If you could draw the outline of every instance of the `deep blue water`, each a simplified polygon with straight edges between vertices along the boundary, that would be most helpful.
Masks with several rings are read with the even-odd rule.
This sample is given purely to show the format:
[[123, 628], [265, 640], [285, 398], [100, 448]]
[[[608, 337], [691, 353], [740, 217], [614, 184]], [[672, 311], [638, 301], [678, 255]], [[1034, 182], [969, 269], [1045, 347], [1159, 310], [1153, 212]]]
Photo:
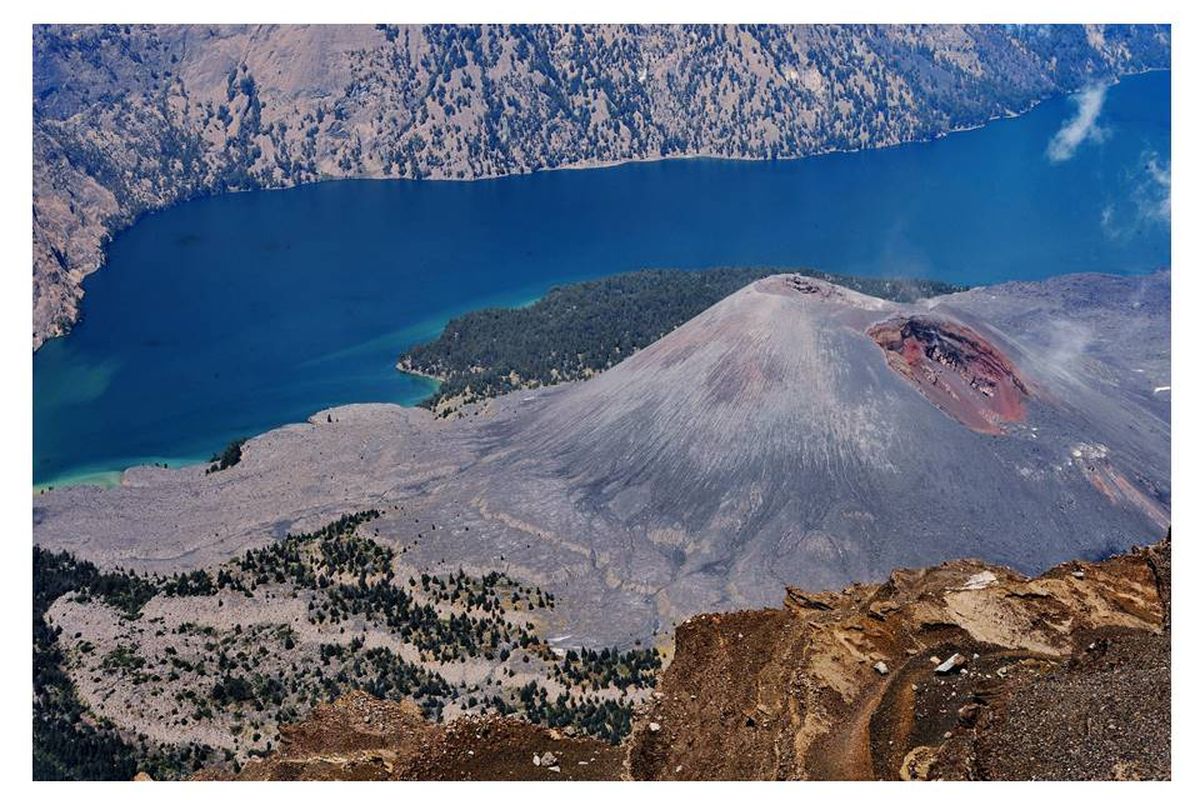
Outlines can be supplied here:
[[113, 241], [106, 266], [86, 281], [83, 320], [68, 337], [46, 343], [34, 357], [34, 482], [42, 485], [139, 463], [203, 459], [233, 438], [302, 419], [326, 406], [357, 401], [417, 402], [431, 385], [394, 370], [395, 357], [410, 343], [434, 336], [448, 318], [469, 308], [526, 301], [556, 283], [639, 268], [732, 265], [810, 266], [848, 273], [932, 277], [975, 284], [1080, 271], [1145, 272], [1170, 265], [1169, 220], [1158, 204], [1166, 190], [1154, 178], [1170, 164], [1170, 75], [1157, 73], [1130, 78], [1110, 89], [1098, 121], [1102, 133], [1082, 141], [1070, 160], [1051, 162], [1047, 144], [1076, 108], [1069, 98], [1052, 99], [1025, 115], [927, 143], [784, 162], [681, 160], [467, 182], [349, 181], [201, 199], [146, 217]]

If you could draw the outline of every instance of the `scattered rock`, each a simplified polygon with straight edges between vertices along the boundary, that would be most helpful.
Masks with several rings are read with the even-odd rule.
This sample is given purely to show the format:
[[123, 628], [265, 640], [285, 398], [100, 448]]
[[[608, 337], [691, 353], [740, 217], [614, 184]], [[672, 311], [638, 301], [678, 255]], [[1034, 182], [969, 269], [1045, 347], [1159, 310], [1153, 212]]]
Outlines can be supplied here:
[[963, 590], [972, 591], [982, 589], [997, 582], [997, 577], [995, 573], [989, 570], [985, 570], [971, 576], [962, 587]]
[[648, 728], [651, 732], [659, 732], [661, 729], [661, 725], [658, 723], [653, 721], [649, 723]]
[[877, 661], [874, 665], [873, 669], [881, 675], [887, 675], [889, 671], [887, 664], [883, 661]]
[[1112, 780], [1119, 781], [1123, 781], [1146, 780], [1145, 776], [1137, 763], [1132, 761], [1122, 761], [1115, 762], [1112, 768], [1111, 775]]
[[944, 661], [938, 664], [934, 671], [940, 674], [947, 674], [962, 668], [967, 663], [968, 659], [960, 653], [956, 653]]
[[936, 758], [938, 748], [927, 746], [919, 746], [906, 753], [899, 771], [901, 780], [909, 781], [916, 780], [923, 781], [928, 779], [930, 768]]
[[788, 587], [784, 605], [794, 608], [811, 610], [826, 611], [832, 610], [832, 606], [823, 599], [815, 595], [806, 593], [795, 587]]

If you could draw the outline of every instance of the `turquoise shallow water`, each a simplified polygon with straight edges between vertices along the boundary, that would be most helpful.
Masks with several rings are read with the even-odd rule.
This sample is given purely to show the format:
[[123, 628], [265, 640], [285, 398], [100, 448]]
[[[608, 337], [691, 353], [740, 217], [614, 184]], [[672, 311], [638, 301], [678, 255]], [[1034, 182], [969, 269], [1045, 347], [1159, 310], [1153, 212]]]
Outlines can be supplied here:
[[1170, 75], [1155, 73], [1130, 78], [1109, 89], [1095, 135], [1084, 138], [1069, 160], [1052, 161], [1046, 146], [1076, 110], [1070, 98], [1054, 98], [1025, 115], [926, 143], [783, 162], [678, 160], [590, 170], [570, 170], [473, 182], [339, 181], [287, 190], [204, 198], [146, 217], [113, 241], [106, 266], [86, 281], [83, 320], [69, 337], [48, 342], [34, 355], [34, 483], [58, 483], [149, 462], [183, 463], [203, 459], [232, 439], [303, 419], [325, 406], [358, 401], [417, 402], [430, 391], [430, 382], [396, 372], [395, 358], [408, 344], [434, 336], [448, 318], [471, 308], [527, 302], [557, 283], [639, 268], [732, 265], [810, 266], [849, 273], [932, 277], [975, 284], [1082, 271], [1145, 272], [1170, 265], [1169, 214], [1162, 213], [1170, 160]]

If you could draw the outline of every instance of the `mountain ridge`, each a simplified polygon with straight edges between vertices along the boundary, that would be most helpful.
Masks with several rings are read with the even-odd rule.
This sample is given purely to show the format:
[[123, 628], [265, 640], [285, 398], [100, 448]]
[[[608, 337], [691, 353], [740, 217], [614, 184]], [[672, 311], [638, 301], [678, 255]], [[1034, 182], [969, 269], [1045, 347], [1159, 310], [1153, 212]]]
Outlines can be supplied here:
[[1026, 108], [1040, 99], [1133, 72], [1169, 66], [1169, 29], [1162, 27], [834, 26], [422, 26], [110, 26], [34, 27], [34, 346], [69, 329], [77, 317], [83, 279], [102, 264], [106, 243], [141, 214], [204, 194], [285, 186], [338, 177], [476, 178], [553, 168], [687, 155], [756, 158], [792, 157], [925, 139]]
[[[198, 773], [195, 779], [324, 780], [773, 780], [786, 779], [897, 780], [1091, 780], [1170, 779], [1170, 539], [1096, 563], [1068, 562], [1030, 579], [982, 562], [965, 560], [894, 573], [880, 585], [856, 585], [821, 594], [789, 587], [783, 607], [696, 616], [676, 628], [674, 654], [653, 697], [638, 710], [633, 735], [617, 747], [568, 732], [492, 716], [464, 718], [444, 727], [421, 721], [410, 708], [354, 693], [317, 708], [309, 718], [285, 729], [278, 751], [245, 764], [238, 775], [215, 769]], [[1055, 627], [1038, 623], [1052, 613]]]

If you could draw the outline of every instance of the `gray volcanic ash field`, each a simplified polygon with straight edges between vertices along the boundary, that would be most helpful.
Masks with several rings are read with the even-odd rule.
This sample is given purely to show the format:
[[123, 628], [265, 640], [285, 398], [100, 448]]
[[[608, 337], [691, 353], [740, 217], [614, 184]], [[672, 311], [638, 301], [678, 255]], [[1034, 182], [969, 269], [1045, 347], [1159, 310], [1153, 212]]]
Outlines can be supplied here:
[[893, 568], [971, 556], [1033, 572], [1070, 558], [1094, 557], [1162, 538], [1170, 515], [1169, 273], [1140, 277], [1081, 275], [977, 289], [912, 305], [890, 303], [807, 278], [779, 274], [748, 286], [591, 381], [504, 395], [470, 417], [439, 422], [426, 410], [374, 405], [340, 407], [251, 440], [239, 465], [227, 470], [136, 468], [117, 489], [82, 487], [55, 490], [34, 498], [34, 543], [69, 550], [100, 565], [164, 571], [214, 565], [246, 549], [365, 508], [385, 509], [378, 532], [413, 570], [499, 570], [546, 588], [558, 598], [550, 637], [565, 644], [629, 644], [696, 612], [776, 604], [786, 584], [823, 589], [884, 576]]

